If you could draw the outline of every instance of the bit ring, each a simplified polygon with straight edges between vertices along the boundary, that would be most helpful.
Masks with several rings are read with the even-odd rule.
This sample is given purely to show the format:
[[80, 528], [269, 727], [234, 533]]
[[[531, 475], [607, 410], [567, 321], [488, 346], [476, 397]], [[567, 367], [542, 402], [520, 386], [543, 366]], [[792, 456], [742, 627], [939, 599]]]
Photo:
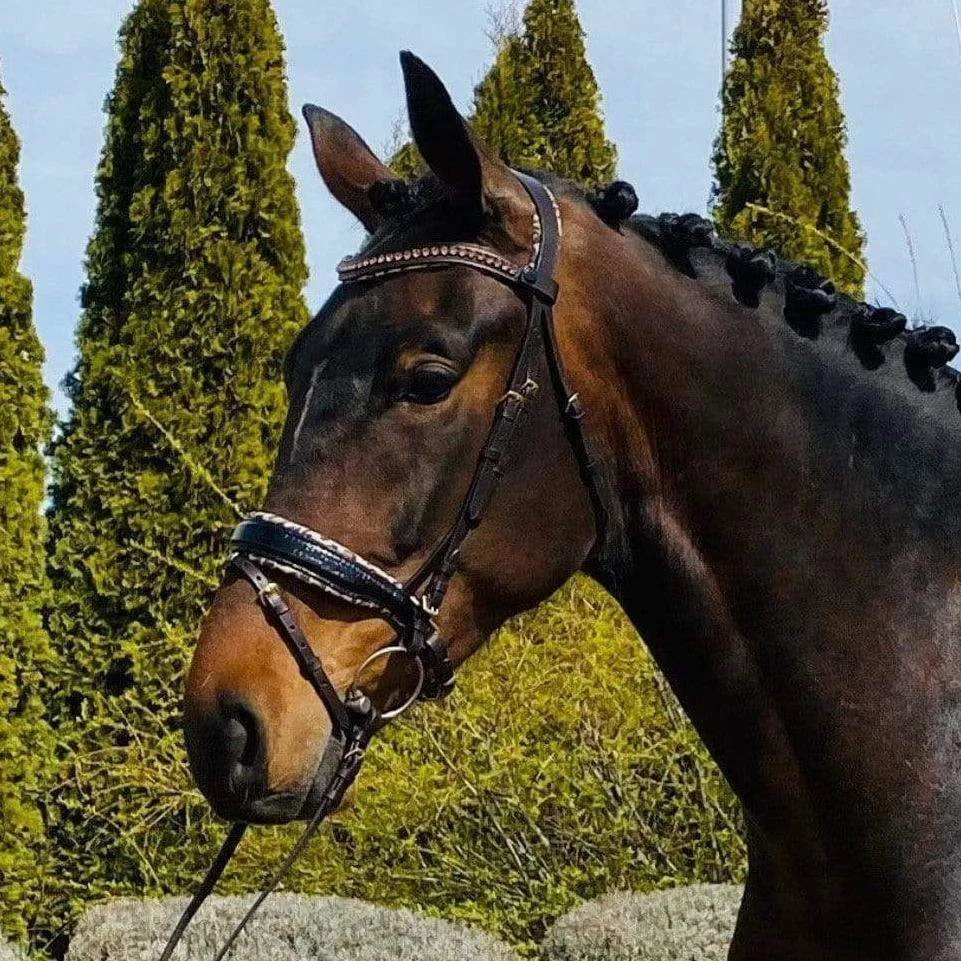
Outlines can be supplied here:
[[380, 649], [374, 652], [365, 659], [356, 670], [347, 692], [348, 696], [354, 693], [363, 693], [357, 686], [357, 682], [364, 670], [378, 659], [397, 653], [408, 655], [418, 667], [418, 681], [412, 694], [399, 706], [388, 711], [380, 713], [380, 718], [385, 721], [394, 719], [407, 711], [418, 700], [426, 682], [426, 670], [421, 658], [414, 656], [404, 645], [395, 644]]

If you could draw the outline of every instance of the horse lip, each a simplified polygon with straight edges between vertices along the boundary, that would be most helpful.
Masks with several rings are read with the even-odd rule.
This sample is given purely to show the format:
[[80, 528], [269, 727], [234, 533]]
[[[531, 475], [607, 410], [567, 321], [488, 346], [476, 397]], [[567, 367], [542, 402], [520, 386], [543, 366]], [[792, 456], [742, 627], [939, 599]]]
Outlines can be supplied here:
[[303, 811], [308, 805], [308, 797], [301, 791], [290, 791], [270, 794], [249, 802], [245, 805], [242, 820], [249, 824], [272, 825], [284, 825], [304, 817]]

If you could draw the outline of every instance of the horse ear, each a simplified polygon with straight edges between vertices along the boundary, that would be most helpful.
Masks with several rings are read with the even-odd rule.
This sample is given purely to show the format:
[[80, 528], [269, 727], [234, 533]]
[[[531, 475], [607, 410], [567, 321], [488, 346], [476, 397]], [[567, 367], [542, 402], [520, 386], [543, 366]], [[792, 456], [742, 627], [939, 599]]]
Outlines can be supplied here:
[[429, 168], [451, 191], [455, 197], [479, 213], [484, 209], [485, 193], [489, 195], [510, 181], [516, 181], [504, 165], [490, 159], [485, 151], [476, 141], [468, 126], [455, 107], [443, 83], [431, 68], [409, 51], [403, 51], [400, 56], [405, 82], [408, 113], [414, 141]]
[[369, 232], [374, 232], [382, 219], [371, 201], [370, 189], [376, 182], [392, 180], [394, 175], [375, 155], [359, 134], [339, 117], [319, 107], [309, 104], [304, 106], [303, 113], [309, 128], [315, 159], [322, 178], [335, 198], [358, 218]]

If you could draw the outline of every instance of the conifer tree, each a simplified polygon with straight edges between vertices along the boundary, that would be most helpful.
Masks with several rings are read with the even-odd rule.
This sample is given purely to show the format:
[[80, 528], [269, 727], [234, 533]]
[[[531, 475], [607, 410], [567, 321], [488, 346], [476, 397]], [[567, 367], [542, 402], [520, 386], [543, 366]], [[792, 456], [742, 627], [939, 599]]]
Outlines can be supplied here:
[[504, 131], [494, 135], [492, 131], [497, 122], [492, 113], [526, 123], [529, 118], [536, 118], [536, 127], [530, 136], [527, 156], [520, 159], [504, 158], [514, 163], [527, 162], [582, 184], [609, 181], [615, 176], [616, 149], [605, 137], [597, 83], [586, 57], [583, 32], [572, 0], [531, 0], [523, 15], [523, 29], [520, 45], [507, 44], [506, 53], [517, 60], [512, 79], [513, 90], [504, 95], [509, 107], [489, 97], [482, 82], [475, 103], [479, 130], [496, 140], [503, 138], [510, 144], [510, 134]]
[[121, 58], [107, 109], [106, 142], [97, 174], [98, 213], [88, 250], [76, 368], [67, 382], [73, 409], [53, 450], [54, 482], [51, 521], [51, 567], [57, 605], [51, 620], [58, 665], [51, 677], [50, 705], [67, 749], [58, 800], [62, 880], [73, 911], [86, 896], [185, 884], [198, 864], [183, 857], [184, 800], [189, 787], [179, 723], [182, 677], [223, 559], [226, 535], [236, 519], [234, 503], [249, 508], [260, 503], [275, 453], [285, 406], [281, 364], [284, 349], [306, 321], [304, 252], [292, 179], [285, 168], [296, 130], [287, 108], [283, 48], [269, 0], [140, 0], [120, 32]]
[[[542, 168], [584, 185], [613, 180], [616, 164], [616, 148], [605, 138], [598, 85], [586, 57], [583, 32], [572, 0], [531, 0], [523, 15], [523, 25], [520, 33], [508, 33], [497, 40], [495, 61], [475, 91], [472, 124], [483, 141], [504, 161], [512, 166]], [[393, 167], [404, 176], [418, 169], [419, 159], [409, 143], [394, 158]]]
[[46, 868], [44, 826], [39, 799], [52, 773], [53, 739], [45, 720], [38, 680], [49, 667], [49, 645], [41, 620], [48, 593], [44, 567], [45, 527], [42, 514], [45, 470], [41, 450], [49, 439], [50, 417], [41, 371], [43, 352], [31, 319], [32, 287], [18, 269], [25, 233], [24, 197], [18, 183], [19, 143], [3, 103], [4, 89], [0, 84], [0, 930], [17, 939], [26, 935], [25, 913], [40, 896]]
[[494, 62], [474, 93], [474, 111], [472, 122], [475, 130], [491, 151], [506, 163], [516, 167], [539, 167], [546, 169], [546, 156], [548, 149], [541, 120], [535, 111], [535, 100], [524, 37], [519, 33], [505, 35], [499, 42]]
[[[861, 258], [864, 241], [857, 215], [850, 208], [850, 174], [844, 152], [847, 140], [844, 116], [840, 107], [838, 79], [828, 60], [822, 42], [828, 23], [827, 0], [744, 0], [742, 20], [733, 38], [733, 58], [723, 90], [724, 120], [713, 154], [716, 173], [714, 215], [722, 234], [761, 247], [769, 247], [785, 258], [811, 265], [836, 282], [840, 290], [861, 297], [865, 271], [851, 258]], [[750, 205], [774, 212], [762, 213]]]

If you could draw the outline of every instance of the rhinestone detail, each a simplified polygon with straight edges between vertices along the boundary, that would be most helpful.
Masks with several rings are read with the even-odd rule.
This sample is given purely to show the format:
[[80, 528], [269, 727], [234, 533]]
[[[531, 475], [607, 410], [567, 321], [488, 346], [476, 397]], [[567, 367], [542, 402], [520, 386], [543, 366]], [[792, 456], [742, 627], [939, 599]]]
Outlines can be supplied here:
[[[488, 267], [517, 281], [526, 270], [536, 267], [540, 254], [542, 239], [542, 226], [535, 207], [533, 211], [532, 248], [531, 256], [526, 265], [520, 266], [488, 247], [470, 243], [434, 245], [367, 257], [362, 254], [348, 257], [342, 260], [337, 268], [340, 280], [344, 283], [356, 282], [411, 270], [428, 268], [438, 261], [443, 263], [462, 262], [470, 266]], [[548, 191], [554, 207], [560, 236], [563, 232], [559, 207], [553, 195]]]

